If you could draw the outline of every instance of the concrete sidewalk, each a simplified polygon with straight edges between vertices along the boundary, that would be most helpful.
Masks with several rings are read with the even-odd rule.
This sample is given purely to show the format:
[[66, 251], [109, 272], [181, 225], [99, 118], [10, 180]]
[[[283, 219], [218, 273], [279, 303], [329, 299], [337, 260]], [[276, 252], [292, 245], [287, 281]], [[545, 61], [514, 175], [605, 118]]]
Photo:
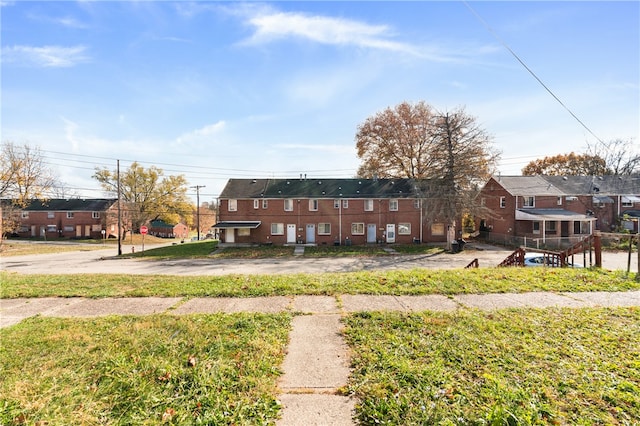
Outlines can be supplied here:
[[360, 311], [387, 311], [416, 312], [429, 310], [450, 311], [467, 308], [486, 310], [509, 308], [534, 308], [567, 307], [571, 308], [640, 306], [640, 291], [624, 292], [547, 293], [543, 292], [445, 296], [439, 295], [413, 296], [379, 296], [363, 295], [266, 297], [248, 298], [108, 298], [101, 299], [69, 298], [0, 299], [0, 327], [8, 327], [34, 315], [50, 317], [93, 317], [111, 315], [147, 315], [159, 313], [178, 315], [209, 313], [259, 312], [264, 313], [289, 312], [303, 314], [294, 316], [286, 355], [282, 367], [283, 373], [278, 384], [281, 391], [280, 400], [283, 406], [282, 417], [277, 424], [281, 426], [304, 425], [353, 425], [354, 399], [340, 394], [339, 390], [348, 383], [350, 356], [348, 347], [343, 339], [341, 316]]

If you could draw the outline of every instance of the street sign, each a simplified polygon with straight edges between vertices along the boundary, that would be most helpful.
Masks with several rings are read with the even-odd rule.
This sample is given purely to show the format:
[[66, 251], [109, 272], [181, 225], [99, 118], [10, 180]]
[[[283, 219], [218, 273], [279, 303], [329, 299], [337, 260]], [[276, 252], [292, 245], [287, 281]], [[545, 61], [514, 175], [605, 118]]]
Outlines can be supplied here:
[[141, 226], [140, 228], [140, 232], [143, 236], [144, 235], [148, 233], [148, 227], [146, 226]]

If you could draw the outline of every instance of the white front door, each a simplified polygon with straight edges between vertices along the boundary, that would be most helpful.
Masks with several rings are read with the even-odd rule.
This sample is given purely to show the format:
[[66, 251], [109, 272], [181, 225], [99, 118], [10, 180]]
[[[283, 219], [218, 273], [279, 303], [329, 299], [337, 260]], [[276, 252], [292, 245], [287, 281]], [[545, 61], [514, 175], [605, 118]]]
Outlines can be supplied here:
[[296, 225], [294, 224], [287, 224], [287, 243], [296, 243]]
[[226, 228], [224, 232], [225, 232], [225, 243], [235, 243], [235, 228]]
[[368, 224], [367, 227], [367, 238], [366, 242], [369, 243], [376, 243], [377, 239], [376, 231], [377, 229], [377, 225], [375, 224]]
[[394, 243], [396, 234], [395, 228], [395, 224], [387, 224], [386, 227], [386, 242], [389, 243]]
[[315, 243], [315, 224], [307, 224], [306, 227], [306, 243], [309, 244]]

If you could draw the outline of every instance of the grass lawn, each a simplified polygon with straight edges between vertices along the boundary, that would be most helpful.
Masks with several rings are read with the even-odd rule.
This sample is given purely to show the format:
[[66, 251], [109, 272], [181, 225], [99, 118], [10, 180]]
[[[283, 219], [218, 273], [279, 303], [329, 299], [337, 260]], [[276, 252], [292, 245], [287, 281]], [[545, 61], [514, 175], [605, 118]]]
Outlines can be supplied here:
[[0, 297], [6, 298], [27, 297], [77, 296], [90, 297], [140, 297], [144, 296], [187, 297], [237, 297], [289, 295], [387, 294], [392, 295], [459, 294], [543, 291], [620, 291], [640, 289], [640, 282], [634, 280], [634, 273], [627, 277], [621, 272], [613, 272], [602, 270], [551, 268], [480, 268], [476, 269], [444, 270], [421, 269], [396, 271], [375, 271], [315, 274], [269, 275], [184, 276], [146, 275], [137, 276], [127, 275], [76, 274], [72, 275], [28, 275], [0, 272]]
[[570, 424], [575, 425], [636, 425], [640, 419], [640, 308], [582, 309], [510, 310], [489, 312], [465, 311], [447, 314], [430, 312], [408, 315], [393, 313], [362, 313], [347, 318], [347, 338], [353, 350], [353, 375], [345, 392], [353, 393], [361, 400], [357, 413], [360, 424], [518, 425]]
[[0, 329], [0, 424], [5, 425], [135, 425], [178, 424], [254, 425], [272, 423], [279, 414], [280, 407], [277, 401], [276, 382], [286, 346], [290, 320], [288, 315], [235, 314], [231, 315], [205, 315], [178, 317], [169, 315], [141, 317], [109, 317], [94, 319], [58, 319], [33, 317], [7, 329]]

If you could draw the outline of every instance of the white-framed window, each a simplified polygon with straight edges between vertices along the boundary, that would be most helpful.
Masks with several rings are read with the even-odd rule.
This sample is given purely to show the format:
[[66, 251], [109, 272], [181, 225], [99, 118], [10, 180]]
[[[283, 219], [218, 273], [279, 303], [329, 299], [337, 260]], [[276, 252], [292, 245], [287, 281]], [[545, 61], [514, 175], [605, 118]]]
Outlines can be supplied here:
[[342, 199], [342, 208], [344, 209], [348, 208], [349, 203], [348, 199], [344, 199], [343, 201]]
[[318, 200], [316, 199], [310, 199], [309, 202], [309, 211], [317, 211], [318, 209]]
[[329, 223], [319, 223], [318, 226], [318, 235], [330, 235], [331, 233], [331, 224]]
[[70, 226], [66, 225], [63, 230], [65, 231], [63, 232], [73, 232], [74, 230], [74, 226]]
[[28, 218], [29, 218], [29, 212], [27, 211], [22, 211], [21, 214], [21, 218], [25, 219]]
[[389, 211], [398, 211], [398, 200], [396, 199], [390, 199], [389, 202]]
[[228, 211], [237, 211], [237, 200], [235, 199], [229, 199], [228, 202]]
[[431, 234], [434, 236], [444, 236], [445, 234], [445, 224], [443, 223], [433, 223], [431, 226]]
[[51, 211], [47, 212], [47, 218], [51, 219], [54, 218], [55, 218], [55, 212]]
[[533, 222], [532, 223], [532, 233], [535, 234], [540, 234], [540, 223], [539, 221], [535, 221]]
[[92, 213], [92, 218], [95, 219], [99, 219], [100, 217], [100, 212], [94, 211]]
[[413, 203], [415, 209], [418, 210], [421, 208], [421, 200], [419, 199], [415, 199]]
[[365, 199], [364, 202], [364, 211], [373, 211], [374, 209], [374, 203], [372, 199]]
[[501, 196], [500, 199], [500, 208], [506, 208], [506, 198], [505, 196]]
[[283, 235], [284, 233], [284, 224], [282, 223], [272, 223], [271, 226], [271, 235]]
[[557, 205], [562, 205], [563, 203], [563, 201], [562, 196], [558, 196], [557, 199]]
[[548, 233], [555, 234], [557, 231], [557, 222], [555, 221], [548, 221], [546, 225], [546, 233]]
[[74, 218], [74, 212], [69, 211], [67, 212], [66, 213], [66, 217], [67, 219], [71, 219]]
[[622, 202], [621, 206], [625, 208], [629, 208], [634, 206], [634, 203], [629, 201], [622, 201]]
[[262, 207], [263, 209], [267, 209], [268, 207], [268, 201], [267, 199], [263, 199], [262, 202]]
[[351, 234], [354, 235], [364, 235], [365, 230], [365, 226], [364, 223], [352, 223], [351, 228]]
[[99, 224], [93, 224], [91, 228], [91, 231], [94, 232], [100, 232], [102, 230], [102, 226]]
[[254, 205], [254, 209], [259, 209], [260, 205], [260, 200], [258, 199], [254, 199], [253, 203]]
[[[55, 225], [47, 225], [46, 230], [46, 232], [57, 232], [57, 226]], [[73, 227], [71, 227], [71, 231], [73, 231]]]
[[284, 199], [284, 211], [293, 211], [293, 199]]
[[250, 236], [250, 228], [241, 228], [237, 229], [237, 235], [240, 236]]
[[411, 233], [411, 223], [399, 223], [398, 226], [398, 235], [410, 235]]
[[340, 200], [338, 199], [334, 199], [334, 209], [339, 209], [340, 207]]
[[535, 197], [533, 196], [524, 196], [523, 199], [523, 207], [526, 208], [534, 208], [535, 206]]

